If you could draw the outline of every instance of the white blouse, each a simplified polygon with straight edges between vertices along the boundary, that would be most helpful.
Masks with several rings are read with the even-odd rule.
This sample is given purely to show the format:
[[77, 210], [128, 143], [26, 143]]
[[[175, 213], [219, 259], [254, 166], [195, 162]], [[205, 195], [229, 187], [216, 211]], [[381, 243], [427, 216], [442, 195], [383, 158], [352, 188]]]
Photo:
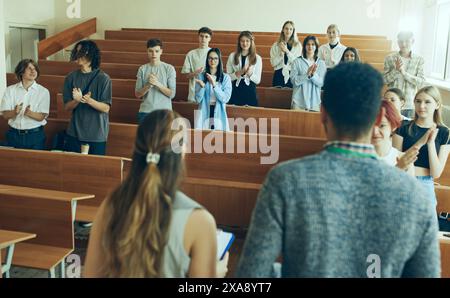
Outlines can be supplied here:
[[318, 54], [319, 58], [320, 58], [326, 62], [327, 68], [332, 68], [339, 64], [345, 51], [348, 48], [340, 43], [333, 49], [331, 49], [330, 44], [327, 44], [323, 45], [319, 48], [319, 52]]
[[[256, 55], [256, 64], [249, 67], [250, 71], [252, 71], [252, 75], [249, 78], [246, 74], [238, 78], [235, 74], [238, 71], [242, 70], [242, 56], [239, 57], [239, 64], [235, 66], [234, 62], [235, 52], [233, 52], [229, 57], [227, 63], [227, 72], [230, 76], [232, 81], [236, 81], [237, 88], [243, 79], [247, 85], [250, 85], [250, 81], [254, 82], [257, 85], [259, 85], [261, 81], [262, 71], [262, 59], [260, 55]], [[249, 58], [247, 57], [245, 66], [249, 65]]]
[[297, 58], [301, 56], [302, 52], [302, 46], [300, 42], [290, 50], [287, 54], [288, 59], [288, 63], [285, 65], [285, 53], [283, 53], [279, 46], [279, 42], [273, 44], [270, 54], [271, 58], [271, 64], [275, 71], [282, 69], [283, 76], [286, 84], [289, 81], [291, 68], [293, 63]]

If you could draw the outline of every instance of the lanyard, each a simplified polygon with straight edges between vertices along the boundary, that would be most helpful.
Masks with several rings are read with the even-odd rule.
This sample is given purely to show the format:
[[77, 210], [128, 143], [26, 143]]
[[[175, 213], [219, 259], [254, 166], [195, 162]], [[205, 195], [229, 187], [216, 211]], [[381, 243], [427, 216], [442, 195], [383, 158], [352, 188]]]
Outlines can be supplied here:
[[359, 158], [369, 158], [373, 159], [378, 160], [378, 156], [374, 154], [365, 153], [355, 152], [347, 149], [331, 146], [327, 148], [326, 149], [327, 152], [345, 155], [354, 157]]

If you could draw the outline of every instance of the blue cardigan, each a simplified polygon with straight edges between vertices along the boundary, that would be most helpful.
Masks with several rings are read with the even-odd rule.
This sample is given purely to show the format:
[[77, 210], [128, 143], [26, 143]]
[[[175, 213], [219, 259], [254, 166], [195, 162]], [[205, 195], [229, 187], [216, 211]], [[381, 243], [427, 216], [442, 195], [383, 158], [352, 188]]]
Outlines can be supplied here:
[[[224, 73], [223, 82], [217, 82], [214, 91], [216, 99], [216, 105], [214, 117], [214, 126], [215, 130], [230, 131], [226, 109], [226, 105], [230, 100], [232, 92], [232, 87], [230, 75]], [[208, 81], [203, 89], [198, 83], [195, 88], [195, 100], [199, 105], [199, 110], [197, 113], [194, 125], [196, 129], [211, 129], [208, 127], [210, 116], [210, 101], [211, 93], [210, 95], [211, 87], [209, 81]], [[205, 74], [203, 73], [198, 76], [198, 80], [204, 80]]]
[[321, 99], [321, 89], [324, 83], [325, 74], [327, 70], [325, 62], [319, 58], [316, 63], [318, 64], [318, 69], [314, 75], [310, 80], [307, 76], [307, 73], [310, 66], [305, 58], [299, 57], [293, 62], [291, 73], [291, 81], [293, 85], [293, 95], [292, 102], [293, 108], [299, 108], [307, 110], [320, 111]]

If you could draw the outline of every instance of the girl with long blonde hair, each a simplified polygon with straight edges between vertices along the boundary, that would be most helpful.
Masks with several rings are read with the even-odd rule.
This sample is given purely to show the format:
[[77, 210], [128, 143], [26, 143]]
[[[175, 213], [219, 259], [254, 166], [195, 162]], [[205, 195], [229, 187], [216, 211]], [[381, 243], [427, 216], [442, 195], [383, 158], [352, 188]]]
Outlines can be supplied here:
[[428, 190], [430, 198], [434, 204], [437, 204], [434, 188], [434, 179], [438, 179], [443, 173], [448, 157], [450, 150], [449, 138], [450, 134], [448, 127], [443, 123], [442, 116], [442, 107], [443, 109], [442, 99], [439, 90], [435, 87], [431, 86], [427, 86], [418, 91], [414, 101], [415, 107], [415, 116], [414, 120], [400, 128], [394, 138], [394, 146], [398, 149], [404, 152], [415, 145], [420, 149], [418, 159], [415, 163], [415, 168], [416, 176]]

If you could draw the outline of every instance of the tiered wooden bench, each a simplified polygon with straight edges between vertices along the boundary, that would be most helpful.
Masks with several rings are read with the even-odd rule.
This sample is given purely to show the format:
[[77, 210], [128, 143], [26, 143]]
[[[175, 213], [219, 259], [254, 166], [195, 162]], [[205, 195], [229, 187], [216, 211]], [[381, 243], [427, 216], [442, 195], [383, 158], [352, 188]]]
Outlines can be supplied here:
[[[11, 263], [15, 266], [24, 267], [49, 271], [49, 276], [55, 278], [55, 269], [59, 264], [61, 271], [61, 277], [65, 277], [65, 266], [64, 259], [74, 251], [74, 230], [73, 226], [74, 218], [74, 202], [93, 198], [93, 195], [81, 194], [5, 185], [0, 185], [0, 228], [7, 230], [18, 230], [37, 235], [36, 239], [31, 240], [25, 243], [16, 244], [14, 255]], [[30, 172], [34, 170], [32, 165], [28, 164], [26, 159], [22, 159], [22, 163], [26, 164]], [[8, 161], [3, 159], [2, 166]], [[4, 169], [9, 173], [9, 166]], [[24, 176], [18, 179], [26, 179]]]
[[[97, 208], [112, 190], [122, 182], [128, 165], [129, 159], [125, 158], [92, 156], [83, 156], [79, 154], [61, 153], [39, 151], [17, 150], [4, 148], [0, 148], [0, 158], [2, 161], [2, 171], [0, 171], [0, 181], [5, 184], [19, 186], [70, 192], [81, 192], [95, 195], [95, 199], [80, 202], [77, 208], [76, 217], [76, 221], [87, 222], [91, 222], [95, 216]], [[50, 121], [50, 125], [46, 127], [46, 131], [47, 135], [54, 135], [62, 129], [66, 128], [67, 122], [62, 123], [62, 125], [51, 125]]]
[[[320, 118], [320, 114], [316, 113], [288, 110], [257, 108], [247, 107], [227, 106], [228, 119], [242, 119], [250, 122], [255, 122], [258, 129], [261, 122], [267, 123], [267, 132], [262, 132], [265, 134], [272, 134], [272, 119], [277, 119], [279, 123], [277, 130], [279, 135], [302, 137], [314, 137], [325, 138], [326, 136]], [[137, 115], [142, 100], [121, 98], [113, 98], [113, 104], [110, 113], [110, 121], [116, 123], [137, 124]], [[194, 112], [198, 109], [198, 105], [194, 103], [180, 102], [173, 102], [173, 109], [190, 122], [192, 128], [194, 128]], [[59, 93], [57, 103], [57, 119], [70, 119], [71, 113], [64, 110], [64, 106], [61, 95]], [[236, 126], [229, 128], [236, 131]]]
[[[14, 254], [15, 245], [21, 242], [23, 242], [31, 239], [36, 238], [36, 234], [34, 234], [4, 230], [0, 230], [0, 279], [4, 273], [6, 278], [10, 278], [10, 270]], [[5, 263], [3, 264], [1, 251], [6, 249], [5, 259]]]
[[[290, 108], [292, 99], [292, 90], [280, 89], [264, 87], [258, 87], [257, 90], [259, 98], [259, 103], [261, 107], [274, 108]], [[50, 108], [53, 113], [56, 112], [56, 106], [57, 94], [63, 92], [64, 81], [65, 77], [61, 75], [57, 76], [53, 75], [41, 75], [38, 82], [49, 90], [51, 95], [51, 101]], [[135, 98], [135, 88], [136, 80], [112, 79], [112, 89], [113, 97], [130, 98]], [[177, 83], [177, 87], [175, 101], [186, 101], [188, 96], [188, 83]], [[10, 85], [17, 83], [17, 80], [14, 74], [7, 73], [7, 84]]]

